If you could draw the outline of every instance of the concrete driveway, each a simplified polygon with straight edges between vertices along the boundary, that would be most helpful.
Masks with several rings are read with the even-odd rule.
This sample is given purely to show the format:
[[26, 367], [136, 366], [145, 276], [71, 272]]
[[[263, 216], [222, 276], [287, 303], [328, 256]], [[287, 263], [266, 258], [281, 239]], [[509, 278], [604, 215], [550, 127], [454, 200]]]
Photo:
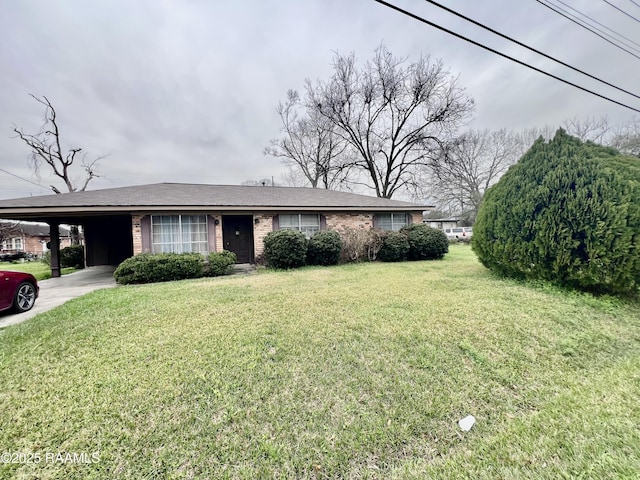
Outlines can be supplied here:
[[113, 277], [114, 266], [99, 266], [91, 267], [60, 277], [39, 281], [40, 293], [33, 308], [28, 312], [17, 314], [4, 312], [0, 313], [0, 328], [19, 323], [62, 304], [71, 299], [79, 297], [97, 289], [115, 287], [116, 283]]

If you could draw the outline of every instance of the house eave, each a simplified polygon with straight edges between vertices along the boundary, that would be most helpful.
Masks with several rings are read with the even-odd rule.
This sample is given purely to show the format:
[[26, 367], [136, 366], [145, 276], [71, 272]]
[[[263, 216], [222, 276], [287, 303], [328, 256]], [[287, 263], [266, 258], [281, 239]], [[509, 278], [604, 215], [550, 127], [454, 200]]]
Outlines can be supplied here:
[[280, 206], [276, 205], [254, 206], [240, 205], [232, 206], [210, 205], [133, 205], [129, 206], [84, 206], [62, 207], [17, 207], [0, 209], [0, 219], [45, 219], [111, 215], [125, 215], [145, 213], [150, 214], [158, 212], [197, 212], [217, 214], [246, 212], [259, 213], [270, 213], [287, 211], [329, 212], [389, 212], [398, 211], [421, 212], [434, 207], [428, 206], [324, 206], [320, 205], [314, 206]]

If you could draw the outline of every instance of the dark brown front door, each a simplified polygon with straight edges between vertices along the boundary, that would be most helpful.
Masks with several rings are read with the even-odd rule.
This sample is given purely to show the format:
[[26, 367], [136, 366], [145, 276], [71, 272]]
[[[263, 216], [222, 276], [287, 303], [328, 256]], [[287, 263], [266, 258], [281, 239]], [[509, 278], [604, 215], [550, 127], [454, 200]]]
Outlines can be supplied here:
[[222, 216], [223, 230], [223, 239], [224, 249], [232, 252], [236, 254], [238, 263], [251, 263], [253, 260], [253, 220], [252, 216], [243, 215], [241, 216]]

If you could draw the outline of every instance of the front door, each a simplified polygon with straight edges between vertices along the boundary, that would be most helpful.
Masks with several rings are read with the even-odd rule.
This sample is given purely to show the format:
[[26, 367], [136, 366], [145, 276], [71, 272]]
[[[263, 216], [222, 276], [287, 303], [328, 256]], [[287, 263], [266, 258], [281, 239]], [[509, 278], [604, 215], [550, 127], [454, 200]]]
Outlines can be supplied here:
[[223, 230], [223, 241], [224, 249], [232, 252], [236, 254], [238, 263], [251, 263], [253, 259], [253, 217], [249, 215], [240, 215], [236, 216], [222, 216]]

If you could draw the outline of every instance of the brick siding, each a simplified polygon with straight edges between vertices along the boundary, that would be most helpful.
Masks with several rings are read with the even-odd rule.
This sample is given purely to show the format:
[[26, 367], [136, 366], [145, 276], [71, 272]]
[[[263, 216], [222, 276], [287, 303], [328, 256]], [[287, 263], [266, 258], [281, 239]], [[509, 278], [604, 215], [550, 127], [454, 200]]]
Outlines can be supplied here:
[[339, 232], [343, 232], [347, 229], [352, 228], [359, 228], [368, 230], [373, 228], [373, 213], [331, 213], [329, 214], [325, 214], [327, 229]]
[[142, 233], [142, 229], [141, 225], [142, 215], [132, 215], [132, 229], [133, 251], [134, 256], [143, 252]]
[[[254, 215], [254, 253], [256, 259], [263, 254], [264, 248], [264, 237], [273, 230], [273, 214], [261, 214], [257, 215]], [[258, 223], [255, 222], [257, 218]]]

